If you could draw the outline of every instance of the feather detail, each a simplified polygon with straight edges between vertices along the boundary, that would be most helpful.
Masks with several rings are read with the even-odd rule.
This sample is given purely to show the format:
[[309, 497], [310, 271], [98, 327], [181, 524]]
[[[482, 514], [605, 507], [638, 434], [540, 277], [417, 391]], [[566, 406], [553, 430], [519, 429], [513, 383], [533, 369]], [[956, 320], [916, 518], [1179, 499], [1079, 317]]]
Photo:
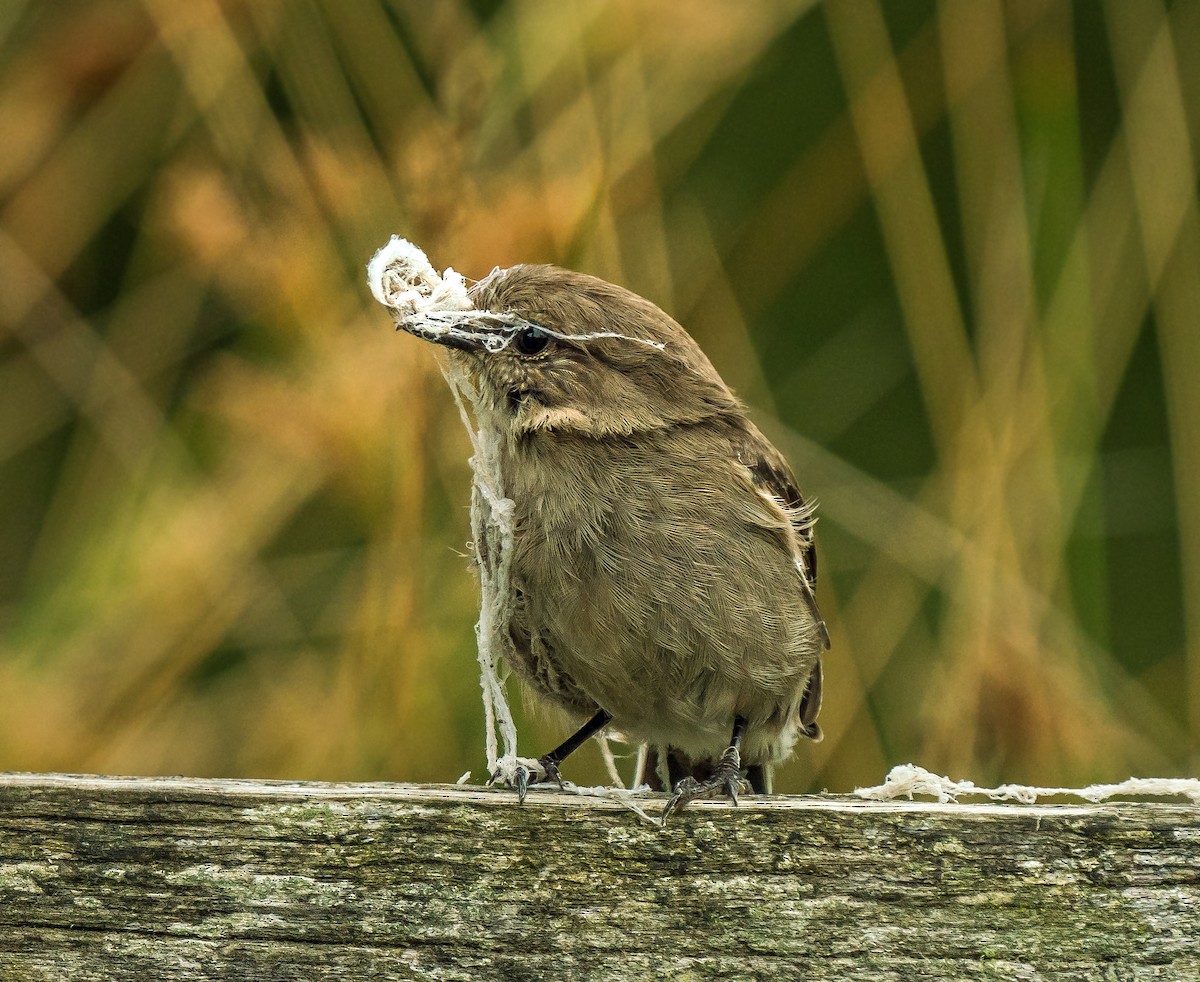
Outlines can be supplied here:
[[817, 569], [814, 528], [817, 520], [815, 500], [806, 502], [798, 489], [790, 468], [780, 454], [758, 432], [756, 428], [747, 433], [749, 438], [736, 449], [737, 458], [746, 467], [757, 490], [786, 516], [794, 534], [793, 551], [804, 597], [816, 623], [824, 648], [830, 648], [830, 639], [827, 627], [819, 611], [815, 596]]

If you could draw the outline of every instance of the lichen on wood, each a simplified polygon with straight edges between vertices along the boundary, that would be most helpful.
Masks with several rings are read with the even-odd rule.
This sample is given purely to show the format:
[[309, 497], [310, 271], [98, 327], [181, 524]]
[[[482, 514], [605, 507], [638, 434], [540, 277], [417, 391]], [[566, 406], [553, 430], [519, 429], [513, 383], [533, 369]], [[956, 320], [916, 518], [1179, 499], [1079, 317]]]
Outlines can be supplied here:
[[698, 804], [658, 830], [612, 802], [533, 790], [523, 807], [504, 789], [0, 774], [0, 980], [419, 978], [719, 978], [894, 979], [1200, 978], [1200, 808], [1158, 802], [1040, 805], [871, 802], [843, 796], [746, 798], [741, 806]]

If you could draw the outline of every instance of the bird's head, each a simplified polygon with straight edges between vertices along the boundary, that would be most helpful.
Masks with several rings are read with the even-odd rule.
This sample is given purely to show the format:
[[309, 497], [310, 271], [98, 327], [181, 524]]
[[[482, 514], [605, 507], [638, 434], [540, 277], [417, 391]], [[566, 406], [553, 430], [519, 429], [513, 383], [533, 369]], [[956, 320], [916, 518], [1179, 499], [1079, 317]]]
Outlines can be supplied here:
[[697, 345], [682, 327], [653, 303], [627, 290], [591, 276], [547, 265], [520, 265], [494, 271], [457, 300], [460, 309], [416, 311], [396, 320], [400, 329], [449, 349], [449, 373], [466, 382], [478, 397], [476, 409], [488, 415], [492, 425], [518, 433], [550, 431], [596, 437], [629, 434], [739, 413], [739, 404]]

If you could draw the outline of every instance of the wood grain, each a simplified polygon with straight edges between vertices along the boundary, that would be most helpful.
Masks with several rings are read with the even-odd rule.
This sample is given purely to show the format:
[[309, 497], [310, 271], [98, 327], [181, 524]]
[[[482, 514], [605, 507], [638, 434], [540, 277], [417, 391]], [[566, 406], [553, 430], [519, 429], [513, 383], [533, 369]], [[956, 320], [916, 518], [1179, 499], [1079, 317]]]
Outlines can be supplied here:
[[536, 790], [522, 807], [505, 790], [438, 786], [332, 784], [0, 774], [0, 980], [225, 979], [731, 978], [878, 979], [1200, 979], [1200, 808], [1141, 802], [1028, 806], [868, 802], [841, 796], [744, 799], [741, 807], [700, 803], [658, 830], [613, 803]]

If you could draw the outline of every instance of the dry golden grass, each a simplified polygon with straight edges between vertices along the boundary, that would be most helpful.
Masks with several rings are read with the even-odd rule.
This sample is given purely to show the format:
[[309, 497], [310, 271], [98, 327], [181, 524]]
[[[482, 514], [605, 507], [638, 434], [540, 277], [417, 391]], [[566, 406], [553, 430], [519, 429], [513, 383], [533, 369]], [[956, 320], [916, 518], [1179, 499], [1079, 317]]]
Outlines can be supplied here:
[[[904, 759], [959, 776], [1056, 784], [1195, 769], [1200, 738], [1200, 232], [1194, 147], [1200, 134], [1200, 15], [1193, 4], [979, 0], [917, 8], [862, 0], [745, 5], [631, 2], [604, 4], [95, 0], [70, 4], [9, 4], [0, 15], [0, 707], [0, 769], [451, 780], [483, 760], [472, 628], [478, 600], [466, 560], [467, 440], [427, 350], [392, 333], [364, 287], [365, 260], [394, 231], [471, 276], [518, 261], [556, 261], [620, 282], [655, 299], [689, 326], [822, 502], [822, 605], [833, 628], [822, 745], [801, 752], [780, 781], [786, 790], [871, 784]], [[556, 720], [522, 717], [524, 749], [540, 753], [561, 733]], [[600, 779], [594, 755], [573, 776]]]

